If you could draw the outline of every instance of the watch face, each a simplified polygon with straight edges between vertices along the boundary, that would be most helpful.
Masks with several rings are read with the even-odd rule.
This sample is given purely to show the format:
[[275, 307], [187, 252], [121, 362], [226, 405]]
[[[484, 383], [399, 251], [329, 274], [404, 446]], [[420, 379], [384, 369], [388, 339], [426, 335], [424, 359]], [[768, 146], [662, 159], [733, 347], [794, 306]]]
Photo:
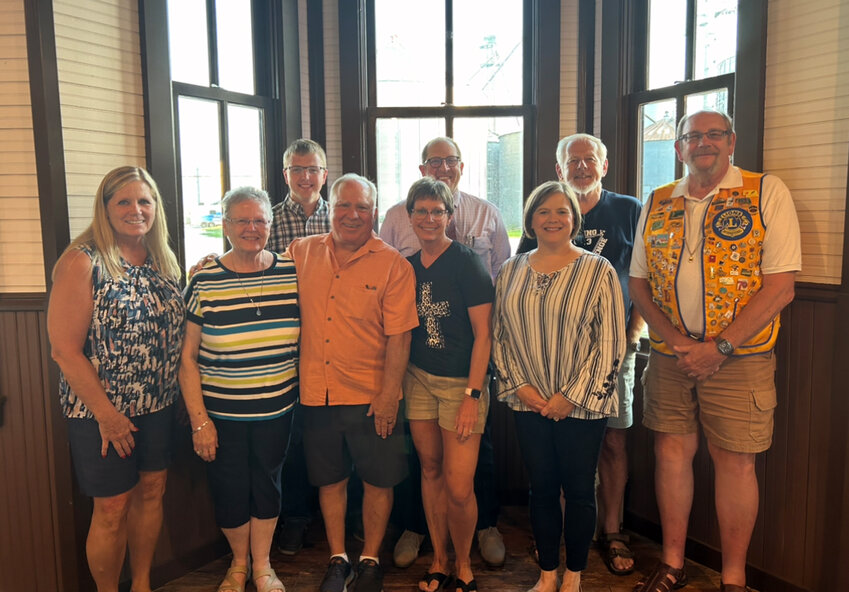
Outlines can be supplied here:
[[728, 341], [724, 339], [720, 339], [716, 341], [717, 348], [722, 354], [727, 356], [732, 354], [734, 350], [733, 345]]

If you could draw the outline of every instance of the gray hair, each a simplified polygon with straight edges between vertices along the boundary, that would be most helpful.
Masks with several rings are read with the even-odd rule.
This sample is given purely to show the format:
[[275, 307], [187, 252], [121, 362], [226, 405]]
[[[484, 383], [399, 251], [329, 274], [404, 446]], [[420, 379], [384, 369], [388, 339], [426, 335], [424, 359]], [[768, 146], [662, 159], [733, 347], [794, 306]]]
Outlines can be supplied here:
[[221, 202], [222, 213], [223, 217], [229, 219], [229, 214], [232, 207], [240, 203], [247, 201], [253, 201], [259, 204], [269, 222], [273, 220], [271, 203], [268, 194], [264, 190], [249, 186], [243, 186], [232, 189], [225, 194]]
[[726, 131], [734, 132], [733, 122], [729, 115], [723, 112], [711, 109], [703, 109], [694, 113], [685, 115], [680, 120], [676, 129], [676, 142], [682, 135], [685, 124], [693, 117], [700, 114], [714, 114], [720, 116], [725, 121], [726, 127]]
[[433, 145], [437, 143], [446, 143], [452, 145], [457, 153], [457, 157], [462, 160], [462, 156], [461, 151], [458, 145], [454, 139], [444, 136], [440, 136], [432, 139], [426, 143], [423, 149], [422, 154], [421, 162], [423, 163], [426, 161], [428, 152]]
[[365, 177], [354, 173], [346, 173], [334, 181], [329, 193], [329, 204], [332, 206], [337, 200], [339, 191], [344, 184], [354, 182], [360, 183], [367, 191], [367, 196], [371, 203], [372, 208], [376, 205], [377, 193], [377, 189], [374, 183]]
[[454, 211], [454, 203], [453, 196], [449, 187], [443, 182], [430, 177], [425, 176], [414, 182], [409, 189], [405, 204], [408, 214], [412, 213], [415, 206], [415, 202], [421, 199], [433, 199], [437, 201], [441, 201], [449, 215], [453, 215]]
[[607, 158], [607, 149], [604, 143], [598, 138], [592, 135], [584, 133], [575, 133], [561, 139], [558, 143], [556, 150], [556, 159], [561, 168], [564, 169], [568, 145], [573, 141], [584, 140], [589, 142], [595, 146], [596, 151], [600, 158], [602, 165]]

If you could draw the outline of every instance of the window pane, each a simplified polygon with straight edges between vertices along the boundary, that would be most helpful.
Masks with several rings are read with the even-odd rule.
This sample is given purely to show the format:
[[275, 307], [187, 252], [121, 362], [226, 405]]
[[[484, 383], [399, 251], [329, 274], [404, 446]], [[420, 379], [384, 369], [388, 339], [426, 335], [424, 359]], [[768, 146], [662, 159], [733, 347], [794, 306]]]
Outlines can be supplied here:
[[437, 106], [445, 102], [445, 21], [444, 2], [437, 0], [424, 7], [394, 0], [375, 0], [375, 57], [377, 106]]
[[523, 9], [521, 0], [488, 0], [484, 2], [472, 2], [466, 1], [453, 3], [454, 47], [454, 103], [458, 105], [522, 105], [523, 27]]
[[649, 52], [647, 80], [649, 89], [665, 87], [684, 80], [685, 75], [686, 41], [686, 2], [682, 0], [650, 0], [649, 28]]
[[247, 94], [254, 94], [254, 77], [253, 42], [251, 12], [251, 3], [243, 0], [216, 0], [216, 20], [219, 87]]
[[694, 79], [700, 79], [735, 72], [737, 41], [737, 0], [699, 0], [697, 4]]
[[206, 6], [205, 0], [168, 0], [168, 12], [169, 48], [172, 80], [204, 86], [209, 86], [209, 64]]
[[220, 203], [222, 192], [219, 116], [217, 102], [180, 96], [178, 100], [181, 182], [186, 263], [187, 269], [208, 253], [221, 252], [222, 242]]
[[687, 114], [691, 114], [697, 111], [707, 109], [728, 113], [728, 90], [724, 88], [717, 90], [692, 94], [685, 96], [685, 110]]
[[424, 146], [428, 141], [436, 137], [445, 135], [445, 122], [442, 118], [418, 119], [393, 119], [378, 119], [376, 123], [377, 182], [379, 192], [378, 197], [379, 219], [382, 223], [387, 210], [398, 201], [406, 199], [407, 193], [411, 184], [422, 176], [418, 166], [421, 162], [421, 153]]
[[514, 253], [521, 235], [523, 195], [523, 121], [521, 117], [457, 118], [454, 123], [454, 138], [461, 149], [464, 166], [463, 175], [458, 186], [461, 190], [491, 202], [499, 208], [511, 239], [511, 249]]
[[675, 168], [676, 158], [674, 147], [677, 117], [675, 99], [644, 104], [638, 109], [641, 122], [638, 151], [638, 177], [637, 181], [638, 199], [644, 202], [654, 188], [675, 180]]
[[236, 105], [228, 105], [228, 142], [230, 173], [230, 188], [246, 185], [261, 188], [265, 187], [264, 165], [261, 110], [256, 108]]

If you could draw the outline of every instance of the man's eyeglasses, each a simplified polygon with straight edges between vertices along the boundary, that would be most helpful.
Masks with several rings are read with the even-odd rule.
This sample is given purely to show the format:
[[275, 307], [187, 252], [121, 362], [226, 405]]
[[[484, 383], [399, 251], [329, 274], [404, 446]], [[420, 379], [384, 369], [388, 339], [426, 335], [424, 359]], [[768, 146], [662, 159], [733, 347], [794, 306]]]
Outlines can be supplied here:
[[435, 157], [426, 160], [424, 163], [432, 169], [438, 169], [442, 167], [443, 163], [449, 168], [453, 168], [457, 167], [461, 160], [459, 157], [454, 156], [450, 156], [445, 158]]
[[227, 221], [231, 223], [240, 228], [246, 228], [252, 225], [259, 229], [264, 229], [270, 223], [264, 219], [236, 219], [226, 218]]
[[683, 135], [678, 138], [678, 141], [694, 144], [699, 143], [704, 137], [714, 142], [722, 140], [725, 137], [734, 133], [730, 130], [710, 130], [704, 133], [700, 132], [691, 132]]
[[582, 164], [587, 168], [596, 164], [599, 161], [594, 157], [578, 158], [574, 157], [569, 159], [565, 162], [568, 167], [576, 167], [580, 164]]
[[424, 208], [420, 208], [412, 211], [412, 213], [416, 218], [423, 219], [427, 218], [429, 216], [436, 220], [441, 220], [448, 212], [444, 209], [440, 209], [428, 210]]
[[298, 176], [302, 175], [306, 172], [311, 175], [316, 176], [327, 169], [324, 167], [312, 166], [308, 167], [296, 166], [290, 166], [286, 169], [292, 174]]

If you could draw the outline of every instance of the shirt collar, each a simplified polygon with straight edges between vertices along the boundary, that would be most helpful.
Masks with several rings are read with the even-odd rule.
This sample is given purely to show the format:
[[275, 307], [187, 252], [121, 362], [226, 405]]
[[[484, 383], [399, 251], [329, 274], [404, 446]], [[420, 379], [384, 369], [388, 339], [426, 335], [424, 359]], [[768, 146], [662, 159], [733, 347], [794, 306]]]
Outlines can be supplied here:
[[[724, 176], [719, 182], [703, 199], [706, 199], [713, 196], [721, 189], [740, 187], [742, 184], [742, 175], [739, 168], [730, 164]], [[672, 193], [671, 197], [688, 197], [688, 186], [689, 174], [678, 181]]]
[[[283, 208], [296, 213], [306, 218], [303, 208], [301, 204], [292, 199], [291, 193], [288, 193], [284, 199], [282, 206]], [[313, 215], [314, 216], [317, 214], [325, 214], [328, 210], [327, 202], [322, 198], [320, 196]]]

